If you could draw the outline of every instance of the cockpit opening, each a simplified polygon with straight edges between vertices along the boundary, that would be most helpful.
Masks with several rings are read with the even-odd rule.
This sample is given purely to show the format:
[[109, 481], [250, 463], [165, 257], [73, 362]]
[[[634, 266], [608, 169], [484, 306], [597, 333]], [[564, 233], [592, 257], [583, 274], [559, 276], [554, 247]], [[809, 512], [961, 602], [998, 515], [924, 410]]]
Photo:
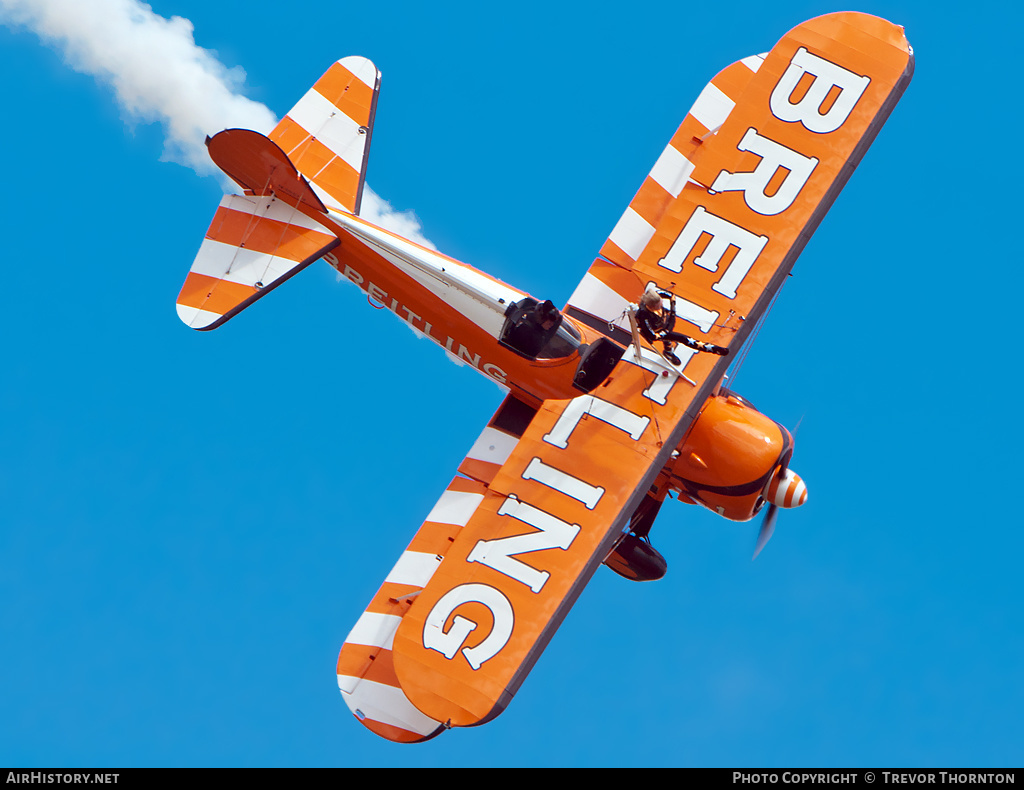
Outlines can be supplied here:
[[506, 311], [506, 318], [499, 340], [502, 345], [529, 359], [540, 360], [560, 359], [570, 356], [580, 348], [582, 337], [572, 322], [565, 321], [561, 313], [549, 299], [543, 302], [527, 297], [510, 305]]

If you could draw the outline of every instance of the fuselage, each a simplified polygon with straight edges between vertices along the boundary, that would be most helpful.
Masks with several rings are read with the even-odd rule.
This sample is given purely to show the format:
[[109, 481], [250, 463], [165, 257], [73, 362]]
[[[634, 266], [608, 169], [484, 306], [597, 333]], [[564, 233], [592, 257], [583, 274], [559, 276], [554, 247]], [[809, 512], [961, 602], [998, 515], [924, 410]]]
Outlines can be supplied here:
[[331, 212], [326, 222], [321, 214], [317, 219], [336, 233], [342, 243], [324, 258], [341, 274], [360, 288], [370, 300], [391, 310], [414, 330], [437, 344], [456, 360], [470, 366], [528, 402], [538, 404], [541, 400], [571, 398], [581, 394], [573, 382], [580, 360], [580, 350], [599, 337], [593, 329], [577, 324], [565, 315], [552, 341], [538, 355], [517, 351], [508, 334], [510, 308], [530, 299], [530, 295], [470, 266], [397, 235], [353, 215]]

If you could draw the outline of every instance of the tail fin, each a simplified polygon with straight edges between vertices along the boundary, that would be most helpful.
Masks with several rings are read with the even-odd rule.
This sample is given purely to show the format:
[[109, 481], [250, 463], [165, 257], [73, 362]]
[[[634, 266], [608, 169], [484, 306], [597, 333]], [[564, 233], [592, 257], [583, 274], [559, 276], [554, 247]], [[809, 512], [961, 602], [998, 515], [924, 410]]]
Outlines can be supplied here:
[[223, 198], [177, 299], [177, 312], [182, 321], [194, 329], [207, 330], [217, 327], [339, 244], [339, 239], [331, 232], [287, 202], [273, 195], [231, 195]]
[[369, 59], [358, 57], [348, 57], [336, 62], [315, 84], [275, 128], [269, 136], [285, 153], [298, 170], [311, 182], [314, 189], [325, 204], [358, 214], [360, 206], [380, 82], [380, 73]]
[[358, 215], [381, 76], [372, 62], [365, 58], [347, 57], [335, 63], [266, 138], [254, 132], [236, 129], [224, 131], [207, 141], [212, 159], [245, 190], [246, 195], [223, 198], [176, 301], [180, 319], [194, 329], [207, 330], [217, 327], [340, 243], [336, 236], [313, 218], [329, 205]]

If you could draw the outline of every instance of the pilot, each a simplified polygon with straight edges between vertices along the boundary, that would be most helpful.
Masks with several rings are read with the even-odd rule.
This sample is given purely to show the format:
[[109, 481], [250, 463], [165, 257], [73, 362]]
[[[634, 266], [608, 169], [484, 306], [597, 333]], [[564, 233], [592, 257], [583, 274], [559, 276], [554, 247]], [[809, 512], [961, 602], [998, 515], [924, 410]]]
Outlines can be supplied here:
[[[636, 315], [639, 332], [652, 345], [657, 341], [663, 344], [665, 357], [676, 366], [681, 364], [680, 358], [673, 353], [676, 344], [680, 343], [697, 351], [726, 356], [729, 352], [728, 348], [700, 341], [684, 334], [672, 331], [676, 320], [675, 305], [675, 296], [670, 293], [653, 290], [646, 290], [641, 299]], [[670, 299], [670, 310], [665, 309], [663, 299]]]

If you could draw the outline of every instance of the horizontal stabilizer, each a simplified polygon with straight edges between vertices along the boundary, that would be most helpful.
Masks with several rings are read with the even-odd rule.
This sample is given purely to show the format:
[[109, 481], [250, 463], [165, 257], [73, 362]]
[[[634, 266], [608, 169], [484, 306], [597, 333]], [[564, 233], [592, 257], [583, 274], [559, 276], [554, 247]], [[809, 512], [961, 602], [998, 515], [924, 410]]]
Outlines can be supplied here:
[[223, 198], [177, 299], [177, 312], [182, 321], [194, 329], [207, 330], [217, 327], [339, 244], [335, 235], [292, 205], [274, 195], [232, 196]]

